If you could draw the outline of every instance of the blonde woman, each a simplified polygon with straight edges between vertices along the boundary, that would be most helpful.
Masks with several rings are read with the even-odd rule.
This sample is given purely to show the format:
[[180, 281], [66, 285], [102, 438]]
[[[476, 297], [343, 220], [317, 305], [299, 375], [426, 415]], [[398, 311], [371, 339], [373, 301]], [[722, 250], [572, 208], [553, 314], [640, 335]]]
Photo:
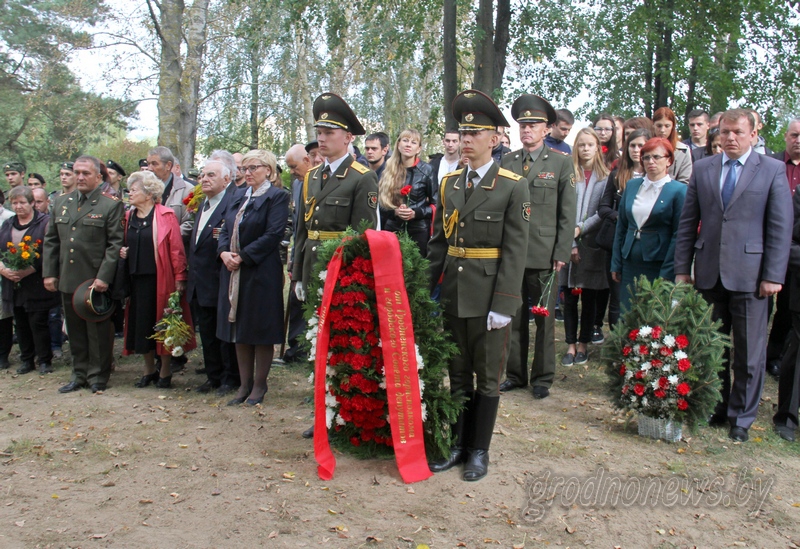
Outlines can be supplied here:
[[422, 256], [426, 257], [428, 241], [431, 235], [432, 207], [437, 200], [438, 190], [434, 182], [435, 178], [431, 166], [419, 159], [422, 146], [421, 134], [414, 129], [406, 129], [400, 135], [396, 142], [392, 156], [388, 160], [378, 185], [381, 225], [381, 229], [396, 232], [406, 232], [416, 243]]
[[[609, 171], [605, 163], [600, 139], [592, 128], [584, 128], [578, 132], [573, 148], [573, 158], [577, 192], [575, 232], [570, 262], [560, 272], [560, 285], [566, 287], [564, 295], [564, 316], [565, 338], [568, 348], [562, 360], [563, 365], [582, 364], [588, 360], [588, 344], [592, 339], [597, 300], [597, 292], [608, 288], [606, 269], [606, 252], [597, 246], [594, 239], [601, 221], [598, 211], [599, 205], [604, 192]], [[578, 335], [578, 304], [581, 300], [580, 335]]]
[[225, 214], [225, 220], [220, 232], [218, 250], [222, 264], [220, 279], [217, 338], [235, 344], [241, 384], [237, 393], [228, 405], [247, 404], [253, 406], [261, 403], [268, 389], [267, 380], [274, 352], [274, 345], [281, 343], [283, 336], [283, 272], [280, 254], [280, 245], [289, 214], [288, 205], [290, 195], [277, 186], [278, 172], [275, 154], [264, 150], [252, 150], [245, 154], [242, 160], [244, 179], [251, 193], [238, 193]]

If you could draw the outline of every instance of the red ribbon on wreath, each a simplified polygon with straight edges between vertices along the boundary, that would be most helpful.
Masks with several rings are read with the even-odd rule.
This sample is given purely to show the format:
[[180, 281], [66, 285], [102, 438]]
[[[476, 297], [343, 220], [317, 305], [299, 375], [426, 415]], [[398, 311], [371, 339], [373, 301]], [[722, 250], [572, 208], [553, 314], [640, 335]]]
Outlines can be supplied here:
[[[381, 337], [390, 425], [397, 465], [404, 482], [409, 483], [425, 480], [431, 476], [426, 457], [414, 336], [411, 312], [403, 275], [402, 256], [396, 235], [392, 232], [367, 230], [366, 235], [372, 258], [381, 258], [373, 262], [376, 298]], [[330, 329], [327, 319], [338, 275], [342, 265], [342, 249], [340, 246], [330, 260], [320, 308], [315, 361], [315, 420], [314, 439], [315, 457], [318, 463], [318, 474], [323, 481], [333, 479], [336, 463], [329, 445], [325, 401], [326, 370], [330, 337]]]

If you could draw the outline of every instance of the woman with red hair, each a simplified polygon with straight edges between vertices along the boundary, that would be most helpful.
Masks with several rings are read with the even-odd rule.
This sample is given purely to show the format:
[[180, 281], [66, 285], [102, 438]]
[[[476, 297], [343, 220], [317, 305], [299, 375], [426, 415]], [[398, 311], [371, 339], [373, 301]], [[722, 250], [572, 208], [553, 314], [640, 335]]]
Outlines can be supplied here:
[[675, 180], [688, 184], [692, 171], [692, 166], [691, 153], [687, 145], [679, 141], [677, 131], [677, 120], [674, 112], [669, 107], [661, 107], [655, 111], [653, 119], [655, 137], [665, 138], [671, 145], [674, 152], [673, 156], [673, 161], [669, 169], [669, 174]]
[[687, 185], [673, 179], [668, 172], [674, 161], [674, 150], [670, 142], [664, 138], [654, 137], [646, 142], [640, 152], [640, 162], [645, 171], [645, 177], [633, 179], [627, 183], [620, 202], [611, 265], [613, 279], [621, 283], [620, 305], [622, 309], [627, 309], [630, 300], [634, 279], [643, 275], [649, 279], [662, 278], [674, 280], [674, 261], [675, 241], [680, 217], [687, 189]]

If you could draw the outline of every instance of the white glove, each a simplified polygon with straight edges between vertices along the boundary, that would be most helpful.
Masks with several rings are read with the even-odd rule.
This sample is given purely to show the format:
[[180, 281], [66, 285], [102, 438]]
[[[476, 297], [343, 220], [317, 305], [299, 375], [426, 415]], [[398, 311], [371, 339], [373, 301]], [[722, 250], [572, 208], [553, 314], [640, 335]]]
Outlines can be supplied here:
[[506, 326], [511, 322], [512, 318], [509, 316], [494, 312], [490, 311], [490, 312], [487, 318], [487, 330], [500, 329]]
[[306, 301], [306, 293], [304, 285], [301, 281], [297, 281], [295, 285], [295, 294], [298, 300], [302, 302]]

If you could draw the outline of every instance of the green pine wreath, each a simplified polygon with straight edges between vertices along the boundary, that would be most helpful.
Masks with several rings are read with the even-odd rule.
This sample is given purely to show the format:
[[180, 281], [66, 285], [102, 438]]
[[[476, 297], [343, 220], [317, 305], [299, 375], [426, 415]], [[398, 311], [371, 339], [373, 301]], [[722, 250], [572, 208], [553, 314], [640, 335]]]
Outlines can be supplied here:
[[[393, 452], [385, 390], [379, 328], [369, 245], [364, 234], [366, 226], [359, 231], [348, 229], [340, 240], [323, 241], [318, 247], [318, 258], [310, 280], [306, 281], [305, 317], [309, 322], [308, 341], [315, 340], [317, 318], [329, 261], [338, 247], [343, 246], [342, 267], [334, 292], [335, 298], [329, 313], [330, 327], [330, 340], [328, 365], [331, 394], [326, 395], [328, 417], [330, 441], [338, 448], [360, 457], [390, 456]], [[427, 260], [422, 257], [416, 244], [403, 232], [398, 235], [403, 262], [404, 278], [411, 311], [415, 340], [424, 366], [418, 371], [422, 393], [423, 420], [425, 444], [429, 461], [448, 454], [451, 443], [451, 427], [464, 404], [445, 385], [450, 358], [458, 351], [444, 327], [441, 307], [430, 298]], [[311, 365], [314, 360], [312, 344]]]
[[710, 415], [721, 398], [719, 373], [724, 367], [724, 350], [730, 346], [730, 338], [719, 331], [722, 322], [712, 320], [712, 308], [693, 286], [682, 283], [678, 284], [662, 279], [651, 281], [642, 276], [635, 280], [630, 306], [611, 333], [602, 351], [609, 382], [609, 395], [616, 408], [639, 412], [650, 417], [667, 419], [683, 423], [693, 430]]

